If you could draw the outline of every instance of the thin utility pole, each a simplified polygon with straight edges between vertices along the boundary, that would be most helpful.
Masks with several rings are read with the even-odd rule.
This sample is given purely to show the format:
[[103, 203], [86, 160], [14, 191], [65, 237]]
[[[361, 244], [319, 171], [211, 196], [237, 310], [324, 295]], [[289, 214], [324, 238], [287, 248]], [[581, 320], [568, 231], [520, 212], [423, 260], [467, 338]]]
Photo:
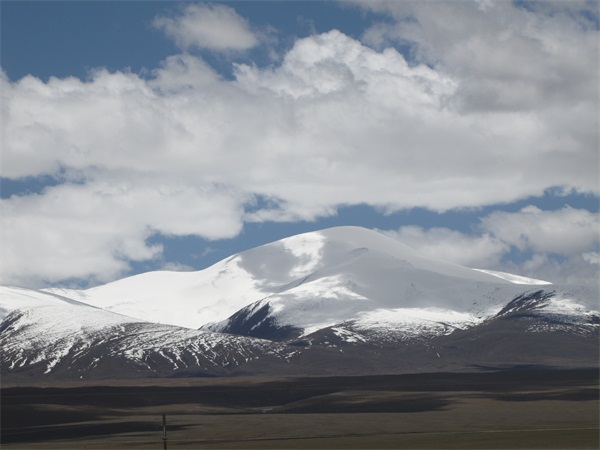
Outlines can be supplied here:
[[164, 414], [162, 415], [163, 423], [163, 449], [166, 450], [167, 450], [167, 438], [166, 419], [166, 415]]

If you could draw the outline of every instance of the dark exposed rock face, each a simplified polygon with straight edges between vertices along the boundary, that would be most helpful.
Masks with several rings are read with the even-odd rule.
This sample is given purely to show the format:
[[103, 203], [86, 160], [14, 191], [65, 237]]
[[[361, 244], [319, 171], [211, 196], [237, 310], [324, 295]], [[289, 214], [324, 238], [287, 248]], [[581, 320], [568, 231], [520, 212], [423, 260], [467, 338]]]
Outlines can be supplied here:
[[226, 326], [220, 330], [224, 333], [233, 334], [277, 341], [282, 341], [296, 337], [300, 334], [302, 330], [289, 326], [282, 326], [278, 325], [274, 317], [270, 314], [271, 306], [267, 303], [257, 308], [254, 304], [242, 309], [230, 317]]
[[537, 290], [537, 291], [524, 293], [516, 297], [505, 306], [498, 314], [499, 317], [506, 316], [510, 314], [514, 315], [519, 314], [526, 314], [547, 305], [555, 293], [554, 291]]

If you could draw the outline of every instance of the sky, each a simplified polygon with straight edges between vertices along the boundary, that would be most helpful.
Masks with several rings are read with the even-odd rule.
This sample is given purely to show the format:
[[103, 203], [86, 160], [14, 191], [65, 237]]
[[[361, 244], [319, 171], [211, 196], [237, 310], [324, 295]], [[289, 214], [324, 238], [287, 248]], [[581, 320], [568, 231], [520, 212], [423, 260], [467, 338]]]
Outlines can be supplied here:
[[344, 1], [248, 1], [203, 3], [148, 1], [1, 1], [1, 29], [1, 284], [38, 288], [48, 286], [89, 287], [150, 270], [200, 270], [238, 252], [295, 234], [341, 225], [355, 225], [375, 229], [420, 250], [425, 255], [476, 268], [504, 271], [555, 282], [598, 286], [600, 262], [599, 109], [599, 3], [582, 1]]

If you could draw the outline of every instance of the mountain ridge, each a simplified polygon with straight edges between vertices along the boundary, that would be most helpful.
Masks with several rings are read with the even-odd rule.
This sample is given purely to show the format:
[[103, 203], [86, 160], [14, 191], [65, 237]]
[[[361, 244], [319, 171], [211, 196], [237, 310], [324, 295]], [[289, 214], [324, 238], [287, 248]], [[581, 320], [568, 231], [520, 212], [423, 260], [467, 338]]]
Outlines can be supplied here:
[[227, 376], [245, 374], [320, 374], [404, 372], [418, 370], [464, 370], [478, 366], [533, 364], [572, 367], [597, 366], [599, 321], [598, 293], [587, 287], [555, 285], [510, 274], [490, 273], [424, 257], [409, 247], [379, 233], [355, 227], [338, 227], [290, 237], [237, 254], [199, 272], [149, 272], [86, 290], [2, 288], [0, 337], [2, 377], [12, 379], [136, 377], [177, 376]]

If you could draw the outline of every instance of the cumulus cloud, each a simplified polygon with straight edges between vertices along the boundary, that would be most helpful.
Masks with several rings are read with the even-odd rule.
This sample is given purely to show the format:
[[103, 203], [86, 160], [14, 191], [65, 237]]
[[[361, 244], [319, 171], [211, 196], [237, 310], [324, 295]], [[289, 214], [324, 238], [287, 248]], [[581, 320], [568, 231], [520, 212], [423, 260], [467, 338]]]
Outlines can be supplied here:
[[501, 1], [479, 2], [388, 2], [358, 1], [361, 6], [390, 14], [396, 21], [377, 23], [365, 32], [365, 41], [380, 47], [396, 42], [410, 44], [417, 61], [424, 62], [459, 78], [460, 86], [454, 99], [466, 110], [481, 111], [546, 109], [572, 104], [573, 99], [589, 99], [589, 107], [593, 108], [597, 103], [598, 93], [597, 77], [599, 60], [598, 46], [597, 5], [593, 2], [517, 2]]
[[235, 193], [225, 194], [216, 188], [181, 185], [175, 182], [169, 184], [150, 178], [139, 178], [134, 182], [113, 178], [79, 184], [69, 183], [47, 188], [40, 195], [14, 196], [2, 202], [2, 237], [3, 283], [11, 284], [42, 285], [68, 279], [87, 279], [97, 282], [104, 282], [126, 274], [130, 261], [142, 261], [158, 258], [163, 250], [159, 244], [148, 244], [147, 239], [158, 233], [169, 235], [201, 235], [211, 239], [232, 237], [239, 233], [242, 227], [241, 213], [243, 198], [236, 198]]
[[586, 210], [568, 207], [555, 211], [544, 211], [534, 206], [529, 206], [516, 213], [494, 212], [482, 219], [481, 224], [482, 228], [496, 236], [503, 241], [521, 250], [531, 249], [536, 252], [554, 253], [570, 257], [582, 253], [598, 244], [600, 228], [600, 215]]
[[[455, 263], [471, 267], [504, 271], [559, 283], [570, 283], [597, 286], [599, 279], [600, 214], [581, 209], [568, 207], [558, 210], [546, 211], [533, 206], [528, 206], [517, 212], [509, 212], [501, 211], [493, 212], [480, 219], [477, 233], [467, 234], [446, 228], [436, 228], [426, 229], [415, 226], [404, 226], [397, 230], [388, 230], [383, 232], [417, 249], [425, 255], [436, 258], [442, 258]], [[513, 251], [521, 252], [527, 256], [520, 261], [505, 258]]]
[[258, 39], [247, 20], [237, 14], [235, 10], [225, 5], [217, 4], [201, 4], [189, 4], [177, 15], [173, 17], [160, 16], [154, 20], [153, 25], [175, 40], [176, 44], [182, 49], [187, 50], [195, 48], [217, 51], [235, 51], [248, 50], [258, 44]]
[[[535, 33], [565, 33], [582, 45], [572, 53], [553, 52], [553, 58], [534, 58], [532, 73], [548, 69], [566, 83], [561, 64], [568, 64], [581, 88], [572, 87], [568, 96], [549, 103], [507, 106], [487, 101], [484, 114], [476, 113], [465, 92], [474, 73], [495, 80], [500, 76], [464, 69], [454, 58], [429, 63], [444, 55], [424, 46], [433, 31], [428, 11], [417, 13], [413, 26], [396, 31], [419, 44], [420, 60], [410, 61], [392, 47], [375, 49], [336, 30], [298, 40], [275, 67], [235, 64], [233, 80], [222, 79], [202, 58], [186, 53], [170, 56], [145, 77], [126, 71], [93, 70], [87, 80], [50, 78], [47, 83], [30, 75], [14, 82], [0, 73], [3, 117], [3, 176], [13, 179], [51, 175], [63, 183], [34, 195], [14, 196], [2, 201], [4, 280], [57, 280], [69, 276], [107, 280], [128, 269], [127, 261], [155, 259], [162, 249], [146, 244], [153, 232], [218, 239], [236, 236], [245, 221], [310, 220], [335, 213], [339, 205], [367, 204], [389, 211], [420, 206], [437, 211], [494, 204], [542, 194], [548, 187], [559, 186], [581, 192], [598, 193], [598, 131], [592, 106], [598, 98], [579, 66], [569, 61], [589, 48], [589, 31], [561, 16], [558, 22], [545, 18], [546, 13], [517, 9], [510, 14], [542, 17], [530, 27]], [[258, 44], [249, 24], [225, 5], [188, 5], [175, 17], [157, 19], [156, 26], [177, 40], [183, 49], [243, 50]], [[506, 230], [500, 231], [490, 225], [489, 238], [478, 237], [471, 260], [482, 259], [485, 251], [500, 254], [505, 245], [517, 245]], [[488, 22], [460, 3], [453, 2], [457, 22], [476, 19], [470, 33], [488, 43]], [[454, 24], [447, 32], [447, 45], [462, 43], [467, 37]], [[506, 79], [532, 84], [532, 76], [523, 67]], [[512, 20], [501, 19], [494, 29], [515, 32]], [[510, 55], [514, 45], [509, 35], [508, 44], [497, 41], [498, 50]], [[221, 25], [217, 29], [202, 25], [207, 17]], [[439, 239], [448, 242], [451, 237], [438, 230]]]
[[[455, 92], [457, 81], [424, 65], [410, 67], [401, 54], [390, 48], [379, 53], [336, 31], [299, 40], [278, 67], [262, 68], [238, 64], [234, 81], [221, 80], [202, 59], [187, 54], [169, 57], [149, 80], [127, 72], [94, 71], [88, 80], [51, 78], [47, 83], [30, 76], [13, 83], [3, 78], [5, 133], [4, 175], [12, 178], [54, 173], [65, 169], [87, 170], [91, 168], [179, 174], [183, 179], [232, 185], [248, 192], [278, 198], [290, 205], [306, 204], [324, 207], [340, 204], [370, 203], [395, 209], [419, 206], [440, 210], [508, 201], [541, 193], [550, 186], [562, 185], [597, 193], [597, 152], [585, 140], [567, 139], [534, 114], [463, 115], [448, 106], [445, 100]], [[575, 107], [564, 111], [565, 121], [580, 129], [570, 117], [583, 113]], [[366, 183], [357, 188], [356, 180], [375, 180], [379, 183]]]

